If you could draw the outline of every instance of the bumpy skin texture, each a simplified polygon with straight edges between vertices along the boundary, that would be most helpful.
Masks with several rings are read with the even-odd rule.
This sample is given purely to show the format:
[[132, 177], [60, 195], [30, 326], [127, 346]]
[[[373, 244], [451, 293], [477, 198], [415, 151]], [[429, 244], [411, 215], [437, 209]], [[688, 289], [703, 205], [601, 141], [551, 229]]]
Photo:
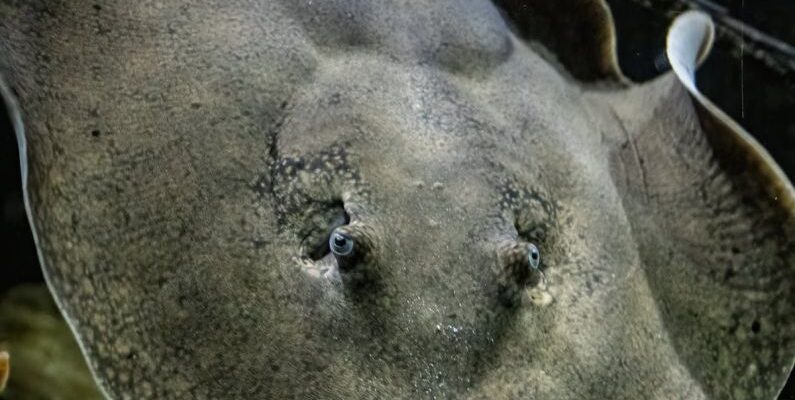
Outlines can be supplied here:
[[[495, 6], [485, 1], [215, 1], [157, 2], [0, 1], [0, 69], [21, 103], [29, 149], [29, 200], [47, 276], [67, 318], [78, 335], [102, 389], [112, 398], [560, 398], [771, 398], [784, 380], [793, 360], [793, 216], [791, 205], [773, 200], [755, 164], [739, 158], [733, 165], [707, 139], [688, 95], [672, 75], [637, 88], [584, 86], [514, 34]], [[368, 250], [349, 271], [339, 271], [332, 256], [306, 257], [308, 248], [342, 218], [349, 218], [351, 231]], [[550, 302], [535, 301], [530, 289], [541, 279], [517, 272], [518, 247], [531, 240], [541, 251]], [[578, 49], [555, 44], [565, 63]], [[596, 2], [576, 1], [591, 16]]]

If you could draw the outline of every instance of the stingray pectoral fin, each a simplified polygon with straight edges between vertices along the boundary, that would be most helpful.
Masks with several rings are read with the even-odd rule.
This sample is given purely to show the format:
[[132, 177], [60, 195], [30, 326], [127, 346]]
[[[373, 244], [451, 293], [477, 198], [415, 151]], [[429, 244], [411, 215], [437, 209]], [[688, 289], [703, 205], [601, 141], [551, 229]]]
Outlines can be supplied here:
[[616, 49], [616, 38], [613, 18], [609, 7], [604, 0], [561, 0], [557, 1], [531, 0], [514, 1], [508, 0], [498, 0], [494, 3], [501, 8], [506, 17], [512, 24], [515, 31], [524, 39], [541, 43], [554, 54], [556, 59], [576, 78], [585, 81], [610, 81], [627, 82], [619, 66]]
[[767, 151], [747, 132], [736, 122], [700, 92], [696, 86], [695, 77], [696, 66], [705, 59], [711, 48], [714, 37], [714, 27], [708, 16], [697, 12], [689, 12], [676, 19], [669, 31], [667, 39], [667, 55], [677, 78], [685, 87], [694, 100], [701, 124], [710, 141], [726, 159], [738, 166], [753, 166], [758, 172], [769, 197], [780, 200], [783, 206], [791, 209], [795, 208], [792, 185], [783, 172]]
[[630, 221], [650, 288], [662, 313], [669, 336], [682, 361], [712, 398], [774, 398], [781, 389], [792, 367], [795, 350], [795, 194], [792, 185], [764, 149], [746, 132], [697, 90], [693, 76], [699, 62], [705, 58], [712, 41], [712, 23], [704, 14], [691, 12], [681, 15], [669, 30], [667, 52], [674, 71], [646, 84], [602, 96], [617, 125], [615, 136], [607, 135], [610, 148], [612, 174]]
[[[73, 329], [99, 387], [110, 398], [182, 398], [257, 397], [248, 390], [256, 386], [260, 396], [276, 398], [284, 386], [259, 384], [271, 371], [272, 361], [294, 352], [281, 340], [293, 337], [293, 323], [304, 314], [286, 307], [314, 297], [306, 293], [318, 290], [305, 275], [289, 273], [298, 266], [290, 261], [292, 236], [278, 235], [270, 169], [282, 152], [276, 143], [293, 97], [300, 85], [311, 84], [318, 63], [313, 46], [278, 1], [252, 1], [245, 4], [198, 2], [187, 8], [174, 4], [152, 7], [138, 3], [59, 3], [44, 7], [38, 2], [22, 2], [0, 8], [0, 37], [0, 72], [8, 85], [3, 99], [16, 99], [25, 124], [22, 136], [20, 117], [17, 132], [28, 144], [19, 149], [27, 152], [26, 199], [44, 274], [65, 318]], [[34, 33], [26, 21], [37, 21]]]

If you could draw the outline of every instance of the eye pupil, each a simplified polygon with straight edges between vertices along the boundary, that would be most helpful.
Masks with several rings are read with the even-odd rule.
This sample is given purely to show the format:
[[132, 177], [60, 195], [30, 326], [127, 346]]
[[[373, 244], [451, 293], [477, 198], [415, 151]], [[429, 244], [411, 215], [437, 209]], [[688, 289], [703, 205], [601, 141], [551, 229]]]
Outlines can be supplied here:
[[337, 256], [346, 256], [352, 253], [354, 244], [352, 238], [347, 234], [343, 232], [336, 231], [332, 233], [332, 234], [329, 240], [329, 246], [333, 254]]

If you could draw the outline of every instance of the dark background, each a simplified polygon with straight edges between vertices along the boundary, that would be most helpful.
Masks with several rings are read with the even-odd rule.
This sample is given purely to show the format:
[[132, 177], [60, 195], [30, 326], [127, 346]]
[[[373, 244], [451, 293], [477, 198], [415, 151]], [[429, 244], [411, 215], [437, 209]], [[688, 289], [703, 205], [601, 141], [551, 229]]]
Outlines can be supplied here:
[[[633, 80], [642, 81], [650, 79], [668, 69], [664, 54], [665, 33], [672, 17], [688, 8], [699, 8], [710, 13], [718, 24], [718, 35], [713, 52], [699, 71], [698, 83], [703, 92], [755, 136], [770, 153], [792, 180], [795, 174], [795, 0], [610, 0], [617, 27], [620, 60], [625, 73]], [[43, 281], [22, 200], [20, 171], [16, 140], [6, 113], [0, 107], [0, 241], [6, 249], [0, 267], [0, 297], [7, 288], [22, 283]], [[795, 379], [791, 377], [779, 400], [795, 400]]]

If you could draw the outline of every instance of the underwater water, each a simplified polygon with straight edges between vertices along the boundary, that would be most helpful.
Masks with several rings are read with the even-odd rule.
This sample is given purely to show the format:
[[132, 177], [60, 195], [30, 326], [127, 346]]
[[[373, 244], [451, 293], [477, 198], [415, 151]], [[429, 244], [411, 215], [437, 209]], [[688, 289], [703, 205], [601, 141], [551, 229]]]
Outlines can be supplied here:
[[[620, 62], [628, 77], [637, 81], [646, 81], [666, 71], [668, 67], [663, 55], [665, 32], [672, 18], [686, 9], [694, 7], [709, 11], [718, 24], [718, 35], [713, 52], [699, 71], [699, 86], [704, 93], [751, 133], [762, 144], [790, 178], [795, 179], [795, 70], [795, 2], [784, 0], [772, 1], [698, 1], [670, 0], [664, 1], [614, 0], [609, 2], [616, 22]], [[4, 249], [0, 277], [0, 301], [23, 285], [43, 285], [43, 280], [23, 204], [16, 141], [5, 111], [0, 117], [0, 239]], [[85, 378], [70, 376], [69, 380], [78, 387], [72, 398], [61, 391], [62, 399], [86, 398]], [[24, 385], [33, 385], [29, 379], [15, 379], [13, 366], [9, 394], [24, 389]], [[795, 399], [795, 380], [791, 377], [779, 399]], [[11, 325], [0, 325], [0, 349], [16, 334], [8, 331]], [[64, 349], [70, 362], [80, 364], [73, 357], [78, 347]], [[63, 340], [64, 326], [54, 328]], [[77, 374], [86, 372], [83, 366], [79, 366]], [[0, 399], [15, 400], [0, 394]], [[52, 304], [41, 307], [51, 311]], [[58, 379], [48, 375], [45, 379]], [[0, 314], [0, 324], [5, 320]]]

